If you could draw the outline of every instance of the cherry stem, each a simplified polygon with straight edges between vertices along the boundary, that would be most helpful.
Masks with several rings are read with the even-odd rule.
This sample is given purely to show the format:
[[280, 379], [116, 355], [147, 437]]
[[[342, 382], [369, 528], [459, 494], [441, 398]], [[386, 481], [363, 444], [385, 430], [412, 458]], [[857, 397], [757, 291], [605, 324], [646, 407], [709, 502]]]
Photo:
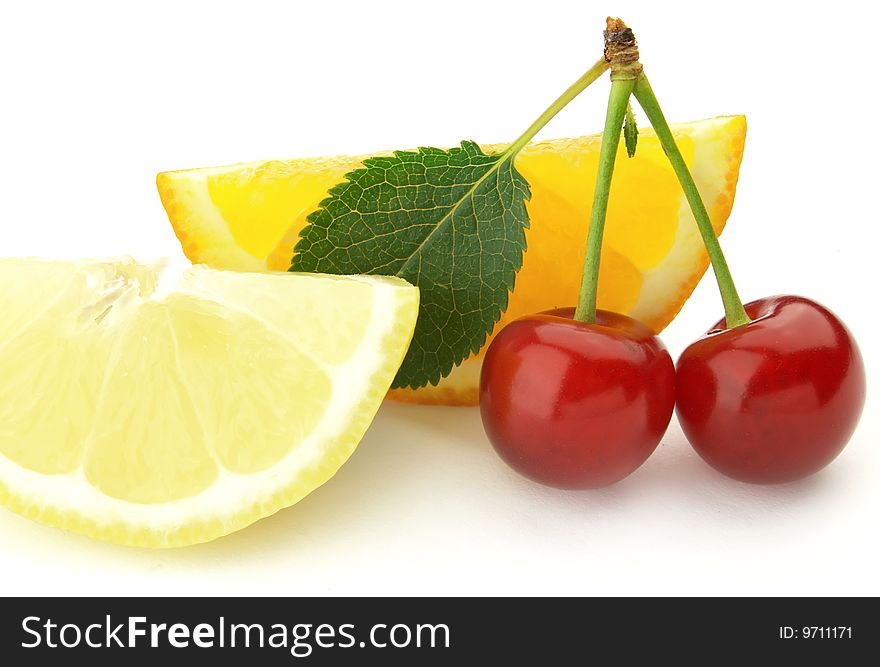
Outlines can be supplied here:
[[595, 323], [596, 319], [597, 291], [602, 242], [612, 179], [624, 118], [630, 97], [634, 89], [635, 79], [612, 79], [605, 124], [600, 150], [598, 170], [597, 174], [582, 275], [582, 280], [574, 319], [586, 323]]
[[657, 99], [643, 71], [636, 79], [633, 94], [650, 121], [679, 181], [696, 221], [714, 271], [724, 307], [726, 328], [732, 328], [748, 324], [750, 319], [745, 310], [737, 291], [718, 239], [704, 204], [691, 174], [677, 145]]
[[601, 76], [609, 68], [609, 64], [603, 56], [564, 92], [531, 124], [527, 130], [506, 149], [503, 154], [505, 158], [515, 155], [556, 115], [570, 102]]

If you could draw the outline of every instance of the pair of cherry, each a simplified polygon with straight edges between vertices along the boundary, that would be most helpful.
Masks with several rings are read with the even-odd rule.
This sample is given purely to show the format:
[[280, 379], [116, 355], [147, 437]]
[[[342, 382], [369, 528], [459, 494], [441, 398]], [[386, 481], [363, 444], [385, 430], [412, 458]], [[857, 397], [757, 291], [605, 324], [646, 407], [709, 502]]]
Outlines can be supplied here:
[[[551, 311], [513, 321], [494, 338], [484, 359], [480, 387], [480, 407], [485, 429], [496, 450], [516, 470], [538, 481], [563, 488], [595, 488], [618, 482], [638, 468], [657, 447], [676, 408], [684, 433], [697, 452], [712, 466], [734, 479], [756, 483], [779, 483], [797, 480], [821, 470], [842, 451], [855, 429], [865, 401], [865, 369], [857, 346], [846, 326], [828, 309], [809, 299], [792, 296], [770, 297], [742, 305], [703, 200], [641, 65], [635, 36], [622, 20], [609, 17], [606, 22], [604, 59], [596, 67], [611, 69], [611, 88], [601, 146], [577, 309]], [[631, 118], [630, 99], [634, 98], [644, 111], [682, 187], [710, 259], [724, 304], [725, 318], [683, 352], [675, 368], [666, 348], [648, 327], [626, 316], [596, 310], [600, 253], [613, 172], [625, 116]], [[627, 137], [627, 154], [635, 154], [637, 133]]]
[[663, 343], [643, 323], [619, 314], [599, 310], [595, 323], [588, 324], [572, 319], [573, 309], [552, 311], [515, 320], [498, 334], [487, 351], [481, 376], [480, 405], [484, 427], [495, 449], [515, 470], [537, 481], [560, 488], [597, 488], [617, 482], [636, 470], [655, 450], [667, 428], [674, 407], [685, 434], [696, 451], [713, 467], [736, 480], [755, 483], [777, 483], [797, 480], [821, 470], [842, 451], [855, 429], [865, 401], [865, 372], [859, 350], [849, 330], [832, 312], [814, 301], [793, 295], [761, 299], [744, 306], [750, 322], [728, 329], [724, 319], [684, 351], [675, 368]]
[[[704, 203], [641, 64], [635, 36], [622, 20], [609, 17], [606, 21], [604, 59], [594, 67], [611, 69], [611, 88], [600, 152], [577, 309], [553, 311], [516, 320], [503, 329], [490, 344], [482, 367], [479, 404], [487, 435], [500, 455], [516, 470], [538, 481], [563, 488], [595, 488], [618, 482], [638, 468], [654, 451], [666, 431], [674, 408], [687, 438], [703, 459], [722, 473], [748, 483], [779, 483], [797, 480], [823, 469], [842, 451], [855, 429], [864, 406], [866, 386], [864, 364], [852, 334], [832, 312], [812, 300], [794, 296], [768, 297], [743, 306]], [[630, 101], [634, 98], [646, 114], [682, 188], [712, 264], [726, 317], [684, 351], [675, 367], [666, 348], [646, 325], [623, 315], [595, 310], [603, 233], [614, 167], [625, 117], [632, 120]], [[634, 156], [638, 133], [627, 135], [627, 154]]]

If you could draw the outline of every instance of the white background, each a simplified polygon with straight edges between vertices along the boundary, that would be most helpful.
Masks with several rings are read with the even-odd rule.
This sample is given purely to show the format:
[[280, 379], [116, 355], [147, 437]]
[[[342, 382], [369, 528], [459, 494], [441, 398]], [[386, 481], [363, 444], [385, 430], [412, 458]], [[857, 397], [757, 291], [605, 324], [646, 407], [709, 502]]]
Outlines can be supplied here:
[[[154, 187], [157, 171], [265, 158], [367, 152], [390, 148], [511, 140], [598, 56], [605, 13], [620, 14], [636, 31], [647, 71], [671, 121], [745, 112], [750, 128], [735, 207], [723, 242], [744, 299], [789, 292], [807, 295], [832, 307], [851, 327], [861, 344], [869, 376], [869, 398], [861, 426], [846, 452], [825, 472], [799, 484], [761, 489], [731, 482], [712, 472], [691, 450], [674, 421], [657, 453], [623, 484], [598, 492], [558, 492], [524, 481], [503, 465], [486, 442], [476, 410], [385, 405], [355, 455], [333, 480], [298, 505], [228, 538], [184, 550], [155, 552], [116, 547], [40, 526], [0, 509], [0, 594], [17, 594], [859, 594], [880, 594], [877, 516], [880, 491], [876, 381], [878, 370], [876, 271], [877, 210], [876, 61], [871, 45], [878, 15], [870, 2], [799, 3], [789, 16], [779, 3], [649, 2], [326, 2], [153, 2], [2, 3], [0, 26], [0, 255], [181, 257]], [[663, 337], [674, 356], [722, 314], [714, 284], [708, 276]], [[573, 136], [601, 130], [608, 83], [603, 80], [564, 111], [541, 136]]]

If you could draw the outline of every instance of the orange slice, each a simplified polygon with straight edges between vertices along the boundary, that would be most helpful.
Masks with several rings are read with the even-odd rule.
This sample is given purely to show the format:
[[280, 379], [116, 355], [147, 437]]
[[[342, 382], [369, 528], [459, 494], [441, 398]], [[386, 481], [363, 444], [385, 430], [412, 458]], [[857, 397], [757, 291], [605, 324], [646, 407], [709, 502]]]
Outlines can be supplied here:
[[[256, 162], [220, 167], [159, 173], [157, 184], [162, 201], [187, 257], [195, 263], [236, 270], [287, 270], [300, 229], [329, 189], [360, 163], [364, 156]], [[708, 261], [698, 230], [674, 175], [652, 130], [640, 130], [637, 155], [629, 160], [621, 146], [611, 192], [599, 284], [599, 307], [635, 316], [659, 332], [675, 317], [707, 268]], [[576, 301], [601, 137], [597, 135], [533, 143], [522, 150], [515, 163], [532, 187], [532, 198], [528, 205], [532, 225], [527, 233], [528, 249], [507, 310], [495, 330], [521, 315], [572, 304]], [[721, 232], [732, 208], [745, 139], [746, 121], [744, 116], [729, 116], [673, 125], [674, 134], [704, 199], [716, 231]], [[463, 405], [476, 404], [481, 356], [468, 358], [437, 386], [390, 391], [391, 398], [412, 402]]]

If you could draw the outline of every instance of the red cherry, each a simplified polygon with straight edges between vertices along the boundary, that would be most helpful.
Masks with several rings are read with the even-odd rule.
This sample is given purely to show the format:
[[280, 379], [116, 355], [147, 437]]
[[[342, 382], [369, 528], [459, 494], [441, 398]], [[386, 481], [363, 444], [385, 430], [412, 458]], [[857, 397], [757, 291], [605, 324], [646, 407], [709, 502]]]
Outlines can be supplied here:
[[505, 461], [522, 474], [544, 484], [564, 488], [597, 488], [619, 481], [637, 469], [654, 451], [669, 423], [674, 406], [675, 380], [673, 361], [660, 340], [644, 324], [623, 315], [598, 310], [595, 325], [572, 320], [574, 309], [561, 309], [519, 319], [506, 326], [490, 344], [483, 363], [480, 386], [480, 407], [484, 427], [493, 446]]
[[683, 430], [696, 451], [717, 470], [737, 480], [756, 483], [775, 483], [797, 480], [821, 470], [841, 452], [855, 430], [865, 402], [866, 382], [862, 357], [850, 332], [832, 312], [812, 301], [798, 296], [773, 296], [750, 303], [745, 306], [752, 323], [726, 330], [724, 320], [685, 350], [677, 364], [677, 413]]

